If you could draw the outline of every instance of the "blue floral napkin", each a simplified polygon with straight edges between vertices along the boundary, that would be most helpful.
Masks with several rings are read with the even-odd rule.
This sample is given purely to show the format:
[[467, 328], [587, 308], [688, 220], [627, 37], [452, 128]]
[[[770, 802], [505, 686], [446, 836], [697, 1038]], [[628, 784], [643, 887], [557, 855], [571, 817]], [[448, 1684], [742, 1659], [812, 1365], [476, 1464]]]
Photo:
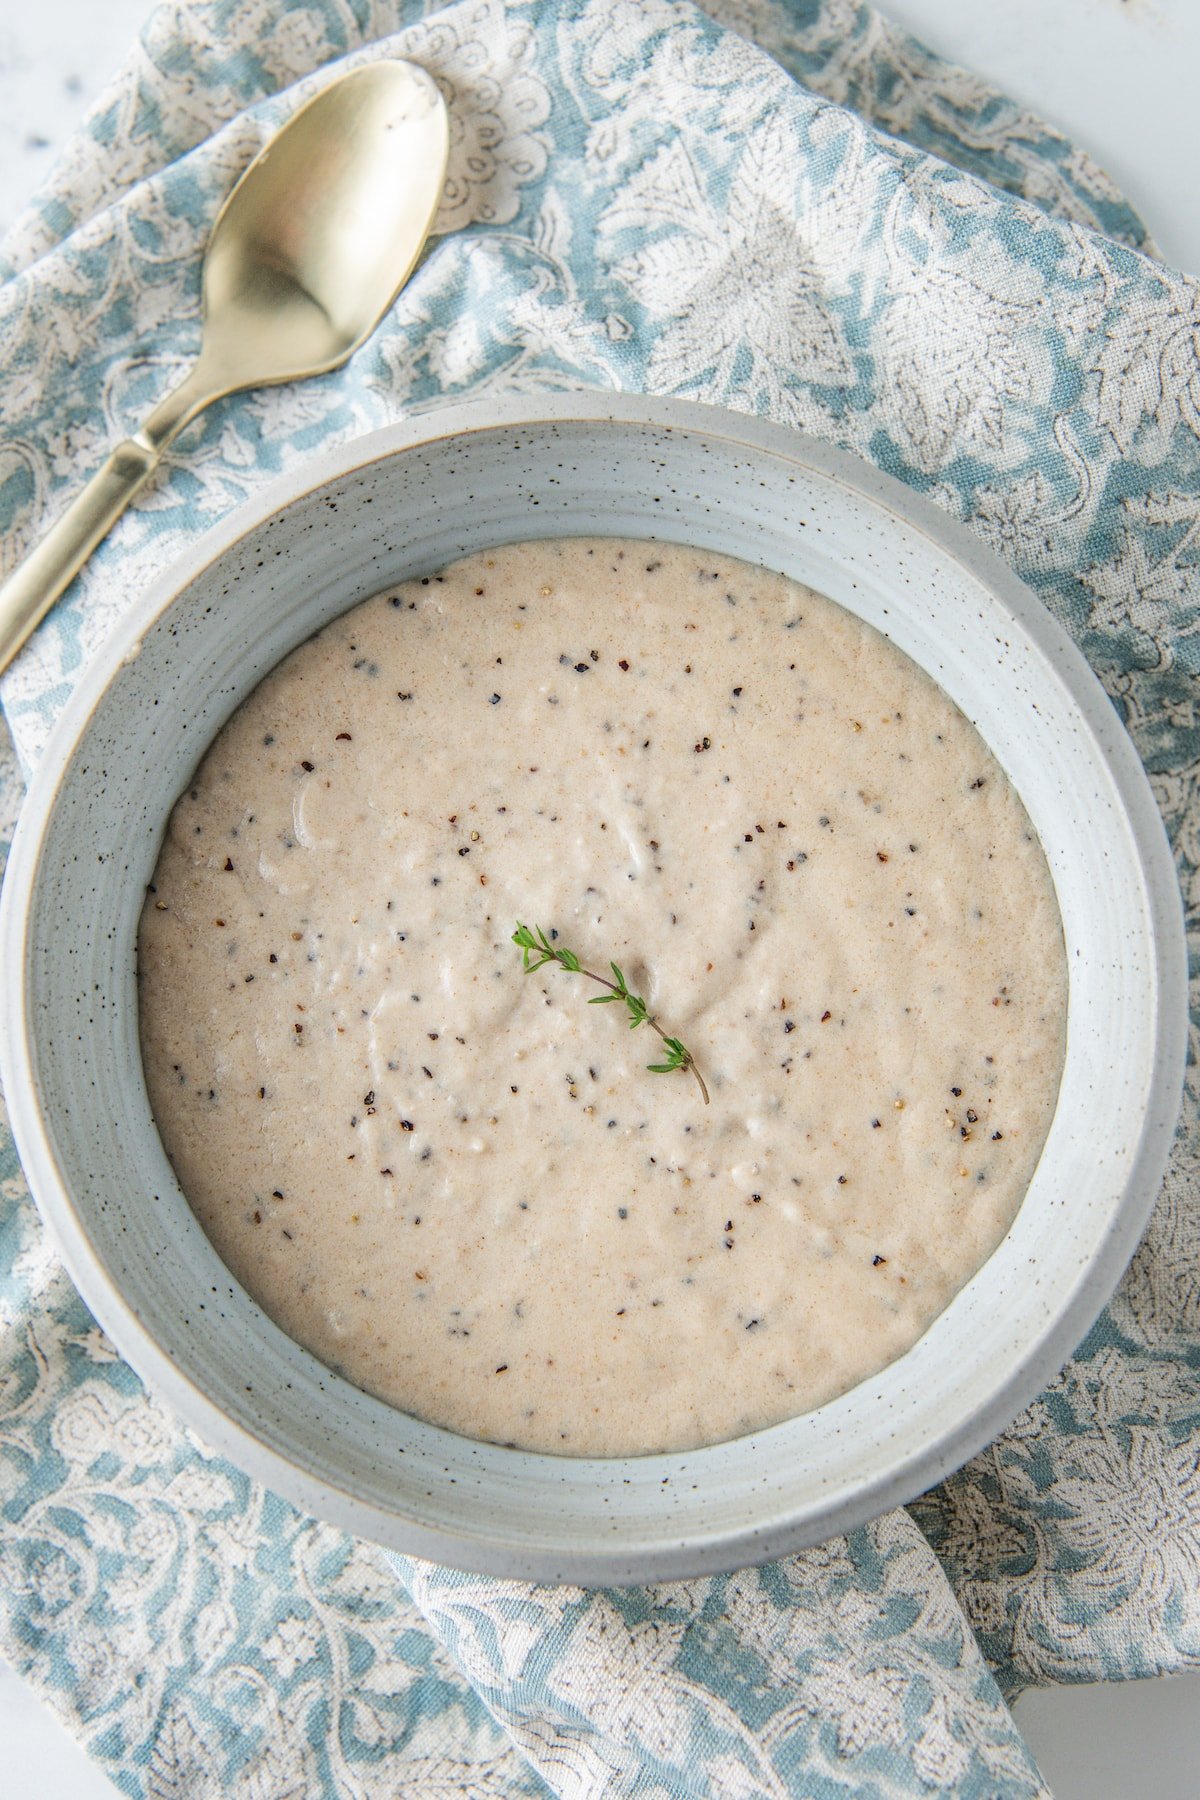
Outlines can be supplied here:
[[[1145, 757], [1173, 838], [1194, 933], [1200, 897], [1200, 292], [1149, 259], [1143, 226], [1089, 157], [966, 72], [946, 66], [854, 0], [512, 0], [305, 0], [201, 0], [156, 11], [136, 52], [9, 243], [1, 299], [0, 566], [14, 564], [108, 444], [128, 432], [195, 352], [201, 247], [221, 197], [273, 128], [343, 59], [404, 54], [435, 74], [452, 108], [451, 166], [434, 248], [378, 335], [336, 376], [227, 401], [191, 430], [3, 682], [3, 703], [22, 766], [31, 767], [89, 652], [152, 572], [237, 500], [310, 450], [459, 394], [596, 386], [678, 393], [772, 416], [841, 443], [921, 489], [1007, 556], [1087, 652]], [[0, 1645], [128, 1795], [158, 1800], [563, 1796], [960, 1796], [1016, 1800], [1046, 1792], [1001, 1697], [1031, 1682], [1112, 1678], [1200, 1665], [1200, 1135], [1194, 1058], [1175, 1159], [1146, 1241], [1111, 1307], [1052, 1387], [984, 1454], [908, 1511], [759, 1571], [627, 1591], [589, 1592], [483, 1579], [396, 1559], [303, 1517], [203, 1448], [142, 1387], [83, 1309], [44, 1237], [5, 1133], [0, 1138]], [[11, 762], [0, 780], [11, 821], [19, 785]]]

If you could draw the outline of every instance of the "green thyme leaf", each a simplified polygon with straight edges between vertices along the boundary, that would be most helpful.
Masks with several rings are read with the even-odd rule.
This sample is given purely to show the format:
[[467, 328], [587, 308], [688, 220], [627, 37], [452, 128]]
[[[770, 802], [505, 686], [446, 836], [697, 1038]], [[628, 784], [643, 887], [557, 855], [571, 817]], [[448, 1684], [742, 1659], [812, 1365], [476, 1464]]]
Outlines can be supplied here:
[[709, 1103], [708, 1090], [691, 1054], [681, 1040], [667, 1035], [650, 1014], [644, 998], [629, 991], [623, 971], [615, 962], [611, 962], [612, 981], [583, 966], [575, 952], [554, 942], [557, 934], [551, 930], [550, 936], [541, 926], [533, 929], [518, 921], [511, 940], [522, 952], [525, 973], [534, 973], [554, 962], [567, 973], [581, 974], [609, 991], [590, 999], [588, 1005], [624, 1003], [629, 1015], [629, 1028], [633, 1030], [646, 1023], [659, 1035], [667, 1049], [669, 1061], [646, 1066], [651, 1072], [670, 1073], [679, 1070], [691, 1071], [698, 1084], [705, 1103]]

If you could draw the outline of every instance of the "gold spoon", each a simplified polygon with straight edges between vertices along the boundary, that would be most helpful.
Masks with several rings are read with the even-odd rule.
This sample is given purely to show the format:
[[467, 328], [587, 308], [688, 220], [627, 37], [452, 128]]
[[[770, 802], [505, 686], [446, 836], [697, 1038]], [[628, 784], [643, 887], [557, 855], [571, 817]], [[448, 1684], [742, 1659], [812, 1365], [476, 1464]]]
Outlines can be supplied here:
[[120, 444], [0, 590], [0, 671], [8, 663], [147, 480], [174, 437], [210, 403], [241, 389], [296, 380], [336, 369], [367, 339], [390, 307], [420, 256], [442, 191], [448, 151], [448, 123], [444, 104], [432, 77], [414, 64], [388, 59], [355, 69], [330, 83], [288, 121], [247, 168], [217, 215], [203, 267], [203, 327], [199, 359], [183, 381], [155, 407], [136, 434]]

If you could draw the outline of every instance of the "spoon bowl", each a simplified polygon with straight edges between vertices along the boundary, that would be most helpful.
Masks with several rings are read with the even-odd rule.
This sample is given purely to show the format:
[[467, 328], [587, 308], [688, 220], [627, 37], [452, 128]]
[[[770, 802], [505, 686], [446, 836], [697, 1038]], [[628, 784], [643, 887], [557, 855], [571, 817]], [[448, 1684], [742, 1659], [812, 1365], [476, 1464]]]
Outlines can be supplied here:
[[444, 184], [449, 137], [446, 107], [432, 78], [415, 64], [385, 59], [354, 70], [328, 84], [284, 125], [248, 167], [222, 206], [211, 233], [203, 270], [203, 329], [199, 358], [182, 382], [155, 407], [136, 434], [118, 446], [39, 544], [0, 589], [0, 671], [5, 667], [156, 468], [164, 449], [211, 402], [243, 389], [301, 379], [335, 370], [371, 335], [407, 280], [424, 246]]
[[304, 378], [338, 367], [369, 337], [407, 279], [422, 250], [443, 186], [449, 144], [445, 106], [431, 77], [413, 64], [383, 60], [355, 71], [325, 88], [263, 149], [231, 192], [214, 223], [203, 274], [204, 333], [198, 369], [225, 391]]

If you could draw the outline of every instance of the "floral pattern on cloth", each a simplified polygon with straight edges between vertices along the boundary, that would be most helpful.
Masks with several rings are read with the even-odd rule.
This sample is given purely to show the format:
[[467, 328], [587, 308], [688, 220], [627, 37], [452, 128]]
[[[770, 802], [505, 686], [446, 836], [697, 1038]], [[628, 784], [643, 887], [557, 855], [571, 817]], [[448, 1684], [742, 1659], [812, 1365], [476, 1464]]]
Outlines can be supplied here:
[[[92, 113], [46, 192], [9, 239], [0, 306], [4, 433], [0, 449], [0, 567], [11, 568], [110, 442], [128, 433], [194, 354], [199, 332], [199, 255], [219, 201], [267, 136], [340, 59], [406, 54], [432, 71], [450, 102], [453, 149], [436, 242], [378, 334], [335, 376], [225, 401], [188, 432], [2, 683], [20, 764], [31, 768], [88, 655], [155, 570], [247, 493], [312, 450], [452, 397], [595, 386], [673, 393], [773, 416], [857, 451], [965, 520], [1030, 582], [1092, 661], [1146, 761], [1176, 853], [1197, 969], [1200, 875], [1200, 288], [1147, 259], [1144, 227], [1089, 157], [853, 0], [579, 0], [465, 0], [441, 9], [408, 0], [197, 0], [158, 8], [129, 67]], [[135, 1800], [362, 1796], [909, 1796], [940, 1792], [1003, 1800], [1045, 1792], [1000, 1696], [1031, 1682], [1117, 1678], [1200, 1665], [1200, 1168], [1194, 990], [1192, 1058], [1173, 1164], [1145, 1241], [1113, 1303], [1052, 1387], [987, 1451], [904, 1513], [763, 1570], [617, 1593], [535, 1588], [392, 1559], [300, 1515], [213, 1456], [149, 1397], [90, 1319], [45, 1240], [5, 1131], [0, 1137], [0, 1645]], [[21, 783], [6, 753], [0, 792], [9, 831]]]

